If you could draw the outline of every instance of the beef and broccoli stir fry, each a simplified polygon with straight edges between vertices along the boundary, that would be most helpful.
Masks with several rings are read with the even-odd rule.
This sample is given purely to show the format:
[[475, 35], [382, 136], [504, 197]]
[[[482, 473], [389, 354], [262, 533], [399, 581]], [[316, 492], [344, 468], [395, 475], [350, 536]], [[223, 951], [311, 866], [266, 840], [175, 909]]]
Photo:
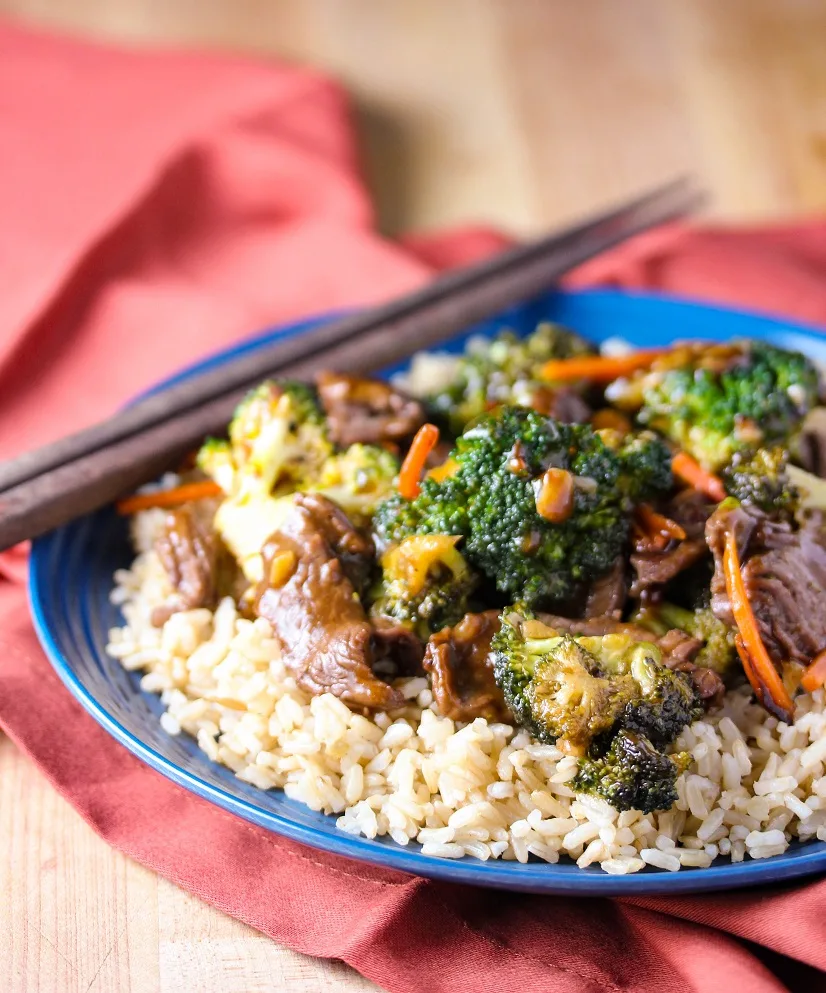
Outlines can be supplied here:
[[241, 403], [224, 439], [207, 440], [195, 460], [205, 499], [186, 501], [169, 512], [157, 550], [176, 593], [158, 613], [157, 624], [176, 611], [214, 605], [229, 594], [248, 616], [267, 618], [297, 684], [312, 694], [330, 693], [363, 712], [394, 709], [403, 702], [392, 681], [399, 676], [428, 674], [438, 712], [464, 722], [478, 717], [514, 724], [579, 761], [574, 790], [601, 796], [620, 810], [663, 811], [676, 800], [675, 782], [689, 760], [673, 746], [686, 726], [720, 702], [728, 688], [748, 680], [758, 701], [781, 721], [791, 722], [794, 694], [819, 688], [826, 680], [826, 496], [822, 395], [818, 370], [807, 357], [762, 342], [692, 343], [607, 356], [573, 333], [546, 323], [524, 340], [505, 332], [493, 341], [475, 342], [451, 365], [448, 385], [420, 396], [380, 382], [324, 372], [313, 385], [266, 381]]

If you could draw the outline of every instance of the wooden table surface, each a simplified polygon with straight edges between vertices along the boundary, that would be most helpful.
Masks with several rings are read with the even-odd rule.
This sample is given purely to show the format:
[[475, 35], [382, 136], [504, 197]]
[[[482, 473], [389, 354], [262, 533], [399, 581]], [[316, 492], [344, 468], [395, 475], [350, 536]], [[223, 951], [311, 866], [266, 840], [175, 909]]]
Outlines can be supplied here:
[[[546, 227], [689, 169], [697, 173], [714, 195], [711, 214], [753, 220], [826, 208], [826, 0], [347, 0], [0, 0], [0, 12], [92, 37], [147, 43], [206, 45], [308, 61], [337, 75], [352, 91], [367, 173], [386, 233], [484, 220], [523, 234]], [[299, 956], [198, 901], [103, 844], [6, 739], [0, 738], [0, 934], [0, 984], [8, 993], [137, 993], [315, 991], [378, 989], [346, 966]]]

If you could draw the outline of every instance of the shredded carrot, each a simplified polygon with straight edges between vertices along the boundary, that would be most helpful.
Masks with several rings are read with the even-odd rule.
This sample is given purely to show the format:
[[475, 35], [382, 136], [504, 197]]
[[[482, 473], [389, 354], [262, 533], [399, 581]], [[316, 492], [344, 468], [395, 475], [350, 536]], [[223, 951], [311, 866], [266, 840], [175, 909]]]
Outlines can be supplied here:
[[741, 636], [737, 634], [734, 639], [736, 649], [746, 675], [751, 686], [760, 702], [765, 704], [766, 693], [763, 684], [758, 680], [749, 655], [746, 649]]
[[401, 467], [398, 482], [398, 492], [406, 499], [413, 500], [420, 492], [420, 478], [428, 456], [439, 440], [439, 430], [435, 425], [427, 423], [422, 426], [416, 434]]
[[548, 361], [541, 367], [540, 376], [549, 381], [568, 381], [580, 379], [587, 379], [594, 382], [607, 383], [649, 366], [657, 359], [668, 353], [669, 349], [649, 349], [636, 351], [622, 356], [611, 356], [591, 355]]
[[680, 479], [695, 489], [703, 493], [716, 502], [720, 502], [726, 498], [726, 492], [722, 480], [717, 476], [704, 469], [696, 460], [685, 452], [679, 451], [672, 457], [672, 471]]
[[817, 689], [822, 687], [826, 681], [826, 648], [815, 656], [806, 670], [801, 679], [801, 686], [808, 692], [812, 692]]
[[[792, 700], [770, 658], [763, 642], [745, 589], [734, 530], [729, 530], [726, 536], [723, 564], [726, 589], [742, 645], [741, 660], [744, 655], [748, 657], [750, 664], [743, 664], [753, 686], [758, 684], [764, 689], [760, 694], [765, 705], [773, 703], [772, 711], [786, 722], [791, 722], [793, 709]], [[750, 667], [754, 680], [749, 674]]]
[[150, 493], [135, 494], [120, 501], [116, 504], [117, 512], [123, 515], [130, 515], [146, 509], [158, 507], [173, 507], [184, 503], [221, 495], [223, 491], [217, 483], [209, 479], [186, 484], [167, 490], [163, 490]]
[[686, 532], [677, 522], [657, 512], [649, 504], [640, 504], [636, 509], [636, 522], [646, 534], [652, 535], [657, 534], [662, 534], [670, 538], [680, 541], [686, 539]]

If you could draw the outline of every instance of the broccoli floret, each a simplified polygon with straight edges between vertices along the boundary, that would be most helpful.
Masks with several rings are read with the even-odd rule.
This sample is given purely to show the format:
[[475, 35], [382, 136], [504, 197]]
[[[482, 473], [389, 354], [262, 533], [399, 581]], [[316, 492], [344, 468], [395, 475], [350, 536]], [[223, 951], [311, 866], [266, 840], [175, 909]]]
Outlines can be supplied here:
[[461, 486], [450, 478], [438, 484], [433, 478], [425, 478], [421, 485], [420, 495], [412, 502], [395, 493], [377, 507], [373, 519], [373, 531], [378, 549], [382, 551], [410, 536], [418, 534], [444, 534], [463, 537], [469, 531], [468, 512]]
[[471, 565], [485, 574], [503, 593], [532, 605], [565, 602], [585, 583], [608, 571], [623, 548], [628, 530], [628, 504], [618, 485], [619, 461], [589, 426], [562, 424], [527, 408], [507, 407], [483, 417], [459, 439], [453, 455], [456, 471], [441, 482], [425, 480], [419, 496], [411, 502], [395, 498], [378, 509], [374, 524], [380, 548], [415, 533], [440, 533], [464, 537], [463, 552]]
[[734, 452], [762, 445], [789, 444], [807, 411], [817, 402], [820, 388], [818, 372], [812, 362], [802, 354], [784, 350], [764, 342], [742, 341], [720, 346], [681, 346], [654, 362], [651, 368], [628, 379], [616, 380], [606, 391], [606, 397], [621, 408], [636, 411], [640, 423], [661, 433], [697, 459], [707, 469], [716, 472], [730, 462]]
[[648, 736], [660, 746], [672, 741], [701, 711], [694, 687], [685, 675], [662, 666], [660, 650], [653, 644], [635, 641], [623, 633], [594, 637], [563, 636], [523, 611], [516, 609], [504, 612], [501, 627], [492, 643], [495, 677], [518, 724], [543, 743], [563, 739], [572, 751], [583, 754], [594, 741], [607, 741], [618, 726]]
[[722, 473], [723, 482], [728, 493], [744, 504], [755, 506], [766, 513], [783, 516], [793, 515], [800, 502], [800, 492], [789, 477], [788, 470], [789, 455], [786, 449], [777, 446], [772, 448], [761, 448], [751, 452], [735, 452], [730, 463]]
[[626, 651], [623, 661], [640, 689], [640, 697], [627, 706], [619, 722], [624, 728], [644, 735], [657, 746], [663, 746], [674, 740], [686, 726], [702, 714], [702, 707], [692, 683], [683, 673], [675, 671], [663, 665], [661, 653], [654, 645], [638, 643]]
[[647, 813], [670, 808], [677, 799], [676, 780], [688, 765], [689, 757], [686, 753], [669, 756], [657, 750], [645, 736], [622, 728], [613, 739], [607, 753], [598, 757], [588, 757], [581, 761], [579, 772], [570, 785], [576, 792], [594, 794], [603, 798], [620, 811], [634, 809]]
[[323, 494], [337, 504], [355, 521], [367, 520], [371, 516], [378, 504], [393, 494], [395, 481], [399, 468], [398, 458], [382, 447], [357, 443], [329, 457], [322, 465], [317, 477], [306, 481], [300, 488]]
[[620, 463], [619, 487], [634, 502], [648, 502], [669, 492], [673, 484], [671, 464], [672, 455], [669, 449], [659, 437], [650, 431], [632, 433], [613, 444], [610, 431], [599, 431], [600, 436], [615, 451]]
[[614, 679], [604, 677], [595, 657], [570, 636], [562, 636], [539, 621], [516, 611], [503, 613], [501, 628], [492, 641], [495, 678], [517, 723], [539, 741], [550, 743], [563, 739], [574, 751], [584, 752], [593, 738], [608, 732], [613, 728], [627, 704], [638, 696], [638, 689], [630, 675], [620, 674]]
[[478, 580], [456, 548], [458, 538], [444, 535], [418, 535], [405, 539], [382, 555], [382, 579], [373, 592], [372, 616], [389, 618], [412, 629], [424, 640], [444, 627], [457, 623], [468, 611], [468, 600]]
[[312, 389], [301, 383], [266, 381], [250, 392], [238, 406], [229, 427], [227, 440], [208, 438], [197, 455], [197, 466], [218, 483], [227, 496], [216, 512], [215, 527], [251, 582], [259, 579], [261, 571], [260, 551], [265, 541], [281, 524], [292, 503], [291, 495], [296, 489], [305, 488], [317, 477], [321, 467], [332, 455], [332, 446], [327, 437], [324, 418]]
[[229, 427], [227, 443], [210, 438], [199, 452], [198, 463], [228, 494], [239, 497], [268, 495], [278, 490], [293, 490], [304, 481], [315, 476], [323, 463], [332, 453], [332, 446], [327, 437], [324, 418], [312, 389], [302, 383], [267, 380], [250, 392], [238, 406]]
[[206, 438], [197, 454], [196, 461], [197, 467], [216, 482], [225, 493], [231, 493], [234, 487], [236, 468], [232, 448], [228, 440], [215, 438]]
[[443, 420], [454, 435], [458, 435], [478, 417], [495, 406], [513, 404], [531, 406], [538, 392], [547, 391], [548, 386], [539, 375], [540, 368], [547, 360], [591, 353], [594, 347], [573, 333], [552, 323], [541, 323], [530, 336], [520, 338], [508, 330], [501, 332], [492, 340], [472, 340], [458, 364], [454, 381], [448, 388], [426, 398], [437, 419]]

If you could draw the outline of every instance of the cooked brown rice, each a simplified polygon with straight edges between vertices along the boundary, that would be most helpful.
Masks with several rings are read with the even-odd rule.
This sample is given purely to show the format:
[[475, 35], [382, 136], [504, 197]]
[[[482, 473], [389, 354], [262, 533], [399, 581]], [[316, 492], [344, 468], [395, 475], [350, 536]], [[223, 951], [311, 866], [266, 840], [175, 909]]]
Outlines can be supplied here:
[[566, 855], [583, 867], [597, 862], [609, 874], [628, 874], [650, 865], [667, 870], [708, 867], [719, 854], [737, 861], [781, 854], [794, 838], [826, 840], [826, 716], [823, 690], [798, 697], [794, 726], [781, 723], [752, 702], [748, 688], [728, 694], [723, 707], [685, 730], [673, 748], [690, 751], [694, 761], [678, 782], [679, 799], [670, 811], [647, 815], [632, 811], [619, 813], [602, 799], [575, 795], [569, 785], [577, 770], [576, 760], [512, 727], [479, 719], [463, 726], [436, 714], [426, 678], [399, 680], [407, 705], [397, 711], [366, 719], [329, 694], [312, 698], [298, 688], [281, 661], [278, 645], [266, 620], [241, 619], [229, 598], [214, 611], [199, 609], [173, 615], [160, 630], [150, 624], [151, 611], [170, 593], [165, 573], [150, 545], [163, 513], [149, 510], [135, 518], [135, 537], [140, 553], [130, 570], [117, 572], [113, 600], [122, 605], [126, 624], [111, 631], [108, 651], [128, 669], [143, 671], [142, 689], [159, 694], [166, 708], [160, 722], [169, 734], [190, 733], [210, 759], [228, 766], [239, 778], [261, 789], [282, 788], [289, 797], [337, 817], [339, 829], [371, 838], [386, 834], [402, 846], [418, 840], [425, 855], [526, 860], [532, 855], [551, 863]]

